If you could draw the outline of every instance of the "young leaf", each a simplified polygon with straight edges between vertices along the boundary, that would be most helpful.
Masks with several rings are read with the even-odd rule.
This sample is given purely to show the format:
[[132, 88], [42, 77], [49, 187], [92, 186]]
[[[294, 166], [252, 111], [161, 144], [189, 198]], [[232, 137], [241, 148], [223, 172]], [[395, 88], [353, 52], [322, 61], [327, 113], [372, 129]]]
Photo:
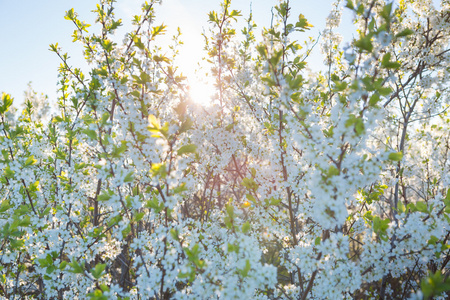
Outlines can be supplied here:
[[193, 153], [195, 153], [197, 148], [198, 147], [194, 144], [186, 144], [188, 145], [183, 145], [177, 152], [178, 155]]
[[106, 267], [106, 264], [98, 264], [94, 267], [96, 268], [91, 269], [90, 271], [94, 278], [99, 279], [102, 275], [102, 274]]
[[394, 152], [389, 154], [388, 159], [392, 161], [401, 161], [403, 157], [403, 156], [402, 152]]
[[408, 28], [406, 29], [405, 29], [399, 33], [394, 36], [396, 37], [403, 37], [408, 36], [414, 34], [414, 31]]
[[69, 265], [72, 269], [71, 268], [70, 272], [75, 273], [83, 273], [84, 268], [77, 262], [74, 259]]

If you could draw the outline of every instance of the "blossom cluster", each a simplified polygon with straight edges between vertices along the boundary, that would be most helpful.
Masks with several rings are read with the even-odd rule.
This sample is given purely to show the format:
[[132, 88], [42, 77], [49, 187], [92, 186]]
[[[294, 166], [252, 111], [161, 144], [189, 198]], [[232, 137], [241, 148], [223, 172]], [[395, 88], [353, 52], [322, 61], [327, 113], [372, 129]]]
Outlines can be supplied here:
[[[155, 23], [156, 0], [143, 3], [142, 14], [133, 18], [134, 29], [119, 44], [113, 35], [122, 22], [114, 16], [114, 0], [101, 0], [95, 11], [102, 33], [88, 33], [88, 26], [70, 9], [65, 17], [75, 25], [74, 39], [83, 44], [90, 74], [73, 67], [57, 44], [49, 47], [62, 59], [58, 80], [57, 113], [51, 114], [45, 98], [29, 91], [21, 116], [15, 117], [12, 97], [3, 93], [0, 104], [0, 239], [0, 296], [5, 298], [42, 299], [410, 299], [445, 298], [449, 289], [450, 183], [450, 119], [447, 114], [449, 105], [450, 19], [448, 0], [435, 9], [432, 1], [350, 0], [334, 4], [321, 39], [326, 71], [312, 72], [307, 65], [314, 42], [312, 38], [301, 47], [297, 39], [313, 26], [301, 14], [293, 20], [289, 1], [278, 1], [274, 7], [272, 27], [263, 29], [260, 38], [251, 17], [239, 37], [233, 23], [242, 15], [226, 0], [219, 11], [209, 13], [210, 32], [205, 34], [205, 49], [216, 91], [210, 105], [201, 107], [191, 99], [186, 81], [174, 64], [180, 42], [177, 35], [169, 52], [157, 44], [166, 27]], [[345, 46], [337, 33], [343, 8], [352, 11], [357, 32]]]

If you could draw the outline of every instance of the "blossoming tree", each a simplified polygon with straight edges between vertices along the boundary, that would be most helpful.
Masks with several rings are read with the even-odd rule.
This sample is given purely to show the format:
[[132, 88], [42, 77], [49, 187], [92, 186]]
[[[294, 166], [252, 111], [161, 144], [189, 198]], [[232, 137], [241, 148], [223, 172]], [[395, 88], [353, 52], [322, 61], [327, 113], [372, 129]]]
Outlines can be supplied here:
[[[1, 158], [0, 197], [0, 296], [10, 299], [392, 299], [444, 297], [449, 285], [450, 142], [449, 93], [450, 51], [450, 2], [443, 0], [438, 8], [429, 0], [402, 0], [397, 4], [380, 0], [350, 0], [336, 3], [320, 40], [326, 69], [313, 73], [308, 66], [308, 56], [316, 41], [306, 39], [305, 33], [311, 26], [303, 15], [292, 17], [289, 0], [275, 2], [272, 25], [260, 34], [250, 15], [241, 35], [237, 35], [234, 21], [242, 15], [226, 0], [209, 14], [210, 32], [205, 35], [205, 49], [217, 90], [210, 106], [200, 107], [189, 97], [187, 84], [174, 63], [180, 42], [177, 35], [168, 49], [161, 49], [157, 40], [166, 27], [153, 23], [157, 0], [143, 3], [141, 15], [133, 17], [134, 30], [126, 35], [121, 45], [112, 37], [122, 21], [114, 17], [114, 0], [101, 0], [95, 11], [101, 31], [93, 34], [72, 9], [65, 16], [75, 25], [74, 40], [83, 44], [91, 69], [88, 75], [69, 65], [68, 56], [56, 44], [49, 47], [60, 57], [58, 112], [47, 121], [36, 107], [36, 96], [30, 94], [21, 115], [16, 119], [11, 115], [13, 99], [4, 93], [0, 103]], [[355, 38], [342, 48], [338, 29], [342, 8], [352, 11], [356, 28]]]

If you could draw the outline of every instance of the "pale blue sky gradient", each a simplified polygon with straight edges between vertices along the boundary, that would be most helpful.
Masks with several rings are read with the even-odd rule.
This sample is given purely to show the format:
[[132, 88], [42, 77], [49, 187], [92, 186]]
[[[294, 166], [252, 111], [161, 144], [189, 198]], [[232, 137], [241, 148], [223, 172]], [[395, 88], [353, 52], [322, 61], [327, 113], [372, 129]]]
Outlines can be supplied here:
[[[56, 54], [49, 51], [49, 44], [58, 43], [64, 51], [69, 53], [71, 65], [87, 70], [87, 65], [84, 63], [81, 44], [72, 43], [71, 35], [74, 29], [73, 23], [64, 19], [65, 12], [73, 7], [81, 19], [92, 25], [95, 17], [92, 11], [98, 1], [90, 0], [26, 0], [16, 1], [0, 0], [0, 92], [10, 93], [15, 99], [16, 107], [23, 99], [23, 94], [27, 87], [27, 82], [32, 82], [33, 89], [39, 93], [47, 94], [52, 102], [56, 101], [57, 77], [57, 71], [60, 61]], [[184, 73], [190, 74], [202, 56], [203, 40], [201, 36], [202, 29], [208, 27], [207, 18], [207, 13], [212, 10], [218, 10], [220, 1], [210, 0], [164, 0], [162, 6], [157, 6], [156, 11], [157, 24], [164, 22], [168, 27], [170, 36], [179, 26], [182, 31], [185, 50], [181, 50], [181, 60], [185, 61], [181, 67]], [[293, 23], [300, 12], [305, 15], [314, 28], [301, 36], [306, 39], [309, 35], [316, 38], [325, 25], [325, 19], [332, 7], [332, 0], [295, 0], [291, 2]], [[257, 33], [265, 26], [269, 26], [271, 17], [271, 8], [279, 2], [275, 0], [233, 0], [231, 8], [241, 10], [244, 18], [248, 16], [251, 2], [255, 22], [259, 25]], [[125, 33], [131, 29], [131, 17], [140, 12], [141, 1], [135, 0], [118, 0], [116, 7], [116, 16], [123, 19], [125, 25], [118, 32], [120, 41]], [[351, 18], [349, 14], [343, 14], [344, 33], [352, 33]], [[319, 46], [312, 59], [313, 69], [320, 69], [322, 62], [320, 55]], [[90, 27], [91, 31], [96, 27]]]

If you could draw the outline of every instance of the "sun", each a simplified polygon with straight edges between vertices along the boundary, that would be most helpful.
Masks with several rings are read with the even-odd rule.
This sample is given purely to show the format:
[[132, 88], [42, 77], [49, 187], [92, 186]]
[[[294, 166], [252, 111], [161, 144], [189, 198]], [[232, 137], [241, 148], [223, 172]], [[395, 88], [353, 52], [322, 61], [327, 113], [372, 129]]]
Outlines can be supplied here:
[[188, 92], [190, 97], [193, 102], [198, 104], [202, 106], [208, 106], [212, 103], [214, 95], [216, 91], [214, 84], [206, 79], [201, 79], [197, 78], [193, 80], [189, 80], [188, 86], [189, 86]]

